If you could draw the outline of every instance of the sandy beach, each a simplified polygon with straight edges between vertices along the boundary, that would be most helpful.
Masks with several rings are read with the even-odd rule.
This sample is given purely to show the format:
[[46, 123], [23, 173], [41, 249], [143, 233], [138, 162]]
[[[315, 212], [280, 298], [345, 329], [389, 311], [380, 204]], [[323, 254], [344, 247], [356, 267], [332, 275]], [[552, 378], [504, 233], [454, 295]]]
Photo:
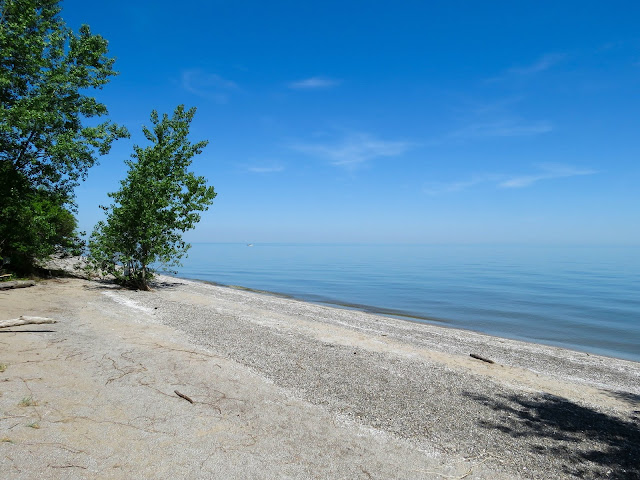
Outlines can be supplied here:
[[64, 278], [41, 281], [35, 287], [0, 291], [0, 321], [25, 315], [53, 318], [58, 323], [0, 329], [0, 471], [5, 479], [59, 478], [392, 479], [477, 479], [640, 478], [640, 364], [611, 358], [303, 302], [271, 295], [160, 276], [152, 292], [126, 291], [108, 282]]

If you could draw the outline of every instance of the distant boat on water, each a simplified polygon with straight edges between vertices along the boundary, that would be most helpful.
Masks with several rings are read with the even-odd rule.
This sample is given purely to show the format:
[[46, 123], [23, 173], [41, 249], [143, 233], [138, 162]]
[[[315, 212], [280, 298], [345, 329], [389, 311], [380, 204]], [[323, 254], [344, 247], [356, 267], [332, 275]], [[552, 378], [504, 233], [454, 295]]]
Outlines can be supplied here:
[[247, 244], [248, 247], [252, 247], [255, 246], [251, 243]]

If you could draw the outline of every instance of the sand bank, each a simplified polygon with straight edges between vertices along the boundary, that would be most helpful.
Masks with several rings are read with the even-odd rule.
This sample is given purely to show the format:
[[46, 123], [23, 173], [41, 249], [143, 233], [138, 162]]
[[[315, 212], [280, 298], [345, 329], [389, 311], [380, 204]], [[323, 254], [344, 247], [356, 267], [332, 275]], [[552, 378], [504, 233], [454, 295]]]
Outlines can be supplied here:
[[[9, 473], [8, 478], [458, 478], [636, 478], [640, 476], [640, 364], [631, 362], [308, 303], [218, 286], [163, 277], [153, 292], [130, 292], [109, 284], [76, 279], [50, 280], [29, 288], [0, 292], [0, 320], [26, 315], [56, 318], [60, 323], [0, 330], [0, 444], [0, 471]], [[494, 362], [490, 363], [470, 357], [470, 353]]]

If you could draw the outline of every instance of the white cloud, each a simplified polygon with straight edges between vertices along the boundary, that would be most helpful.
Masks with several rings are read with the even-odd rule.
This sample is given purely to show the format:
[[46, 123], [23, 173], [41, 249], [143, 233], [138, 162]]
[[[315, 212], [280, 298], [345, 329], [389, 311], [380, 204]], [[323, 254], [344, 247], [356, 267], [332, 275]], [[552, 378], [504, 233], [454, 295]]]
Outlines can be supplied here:
[[512, 120], [497, 120], [499, 121], [477, 122], [469, 125], [449, 134], [449, 138], [456, 139], [488, 138], [495, 137], [507, 137], [530, 136], [551, 132], [553, 128], [550, 124], [545, 122], [533, 123], [523, 123]]
[[513, 176], [500, 182], [498, 186], [504, 188], [521, 188], [530, 186], [538, 181], [579, 176], [590, 175], [597, 173], [597, 171], [590, 169], [579, 169], [571, 166], [555, 165], [544, 165], [541, 172], [534, 174]]
[[427, 194], [435, 196], [436, 195], [459, 192], [481, 184], [491, 185], [497, 188], [522, 188], [529, 187], [540, 181], [596, 174], [598, 171], [591, 169], [584, 169], [571, 166], [552, 164], [546, 164], [538, 166], [538, 171], [530, 174], [511, 175], [503, 174], [491, 174], [477, 175], [465, 180], [459, 180], [451, 182], [430, 182], [424, 185], [423, 191]]
[[288, 84], [289, 88], [294, 89], [308, 90], [315, 89], [324, 89], [333, 87], [338, 85], [341, 83], [339, 80], [333, 79], [327, 77], [323, 77], [317, 76], [293, 82]]
[[492, 102], [473, 102], [462, 107], [453, 107], [453, 111], [459, 119], [459, 127], [442, 136], [438, 143], [454, 140], [469, 140], [491, 138], [526, 137], [539, 135], [551, 132], [554, 128], [550, 122], [543, 120], [534, 121], [522, 118], [515, 110], [517, 104], [523, 100], [523, 96], [513, 97], [493, 100]]
[[424, 185], [423, 191], [428, 194], [434, 196], [443, 194], [459, 192], [480, 184], [490, 182], [495, 182], [499, 178], [503, 178], [500, 176], [486, 174], [488, 175], [478, 175], [466, 180], [461, 180], [450, 182], [430, 182]]
[[284, 167], [280, 165], [274, 165], [270, 166], [250, 166], [246, 167], [246, 171], [253, 173], [275, 173], [279, 172], [284, 171]]
[[567, 56], [563, 54], [552, 54], [545, 54], [533, 63], [522, 67], [512, 67], [506, 72], [517, 75], [530, 75], [546, 71], [563, 60]]
[[567, 55], [560, 53], [550, 53], [542, 56], [532, 63], [522, 66], [514, 66], [503, 71], [501, 73], [494, 77], [486, 79], [485, 82], [492, 83], [510, 80], [520, 77], [529, 77], [541, 73], [550, 69], [565, 59]]
[[237, 84], [216, 74], [208, 73], [198, 69], [182, 71], [181, 83], [182, 87], [189, 92], [204, 98], [216, 101], [218, 103], [227, 103], [229, 96], [229, 92], [239, 89]]
[[368, 134], [355, 134], [347, 137], [338, 143], [324, 144], [312, 143], [314, 144], [296, 144], [291, 146], [292, 149], [310, 155], [328, 160], [334, 165], [350, 168], [353, 168], [370, 160], [381, 157], [393, 157], [401, 155], [411, 148], [412, 144], [408, 142], [400, 141], [388, 141], [380, 140]]

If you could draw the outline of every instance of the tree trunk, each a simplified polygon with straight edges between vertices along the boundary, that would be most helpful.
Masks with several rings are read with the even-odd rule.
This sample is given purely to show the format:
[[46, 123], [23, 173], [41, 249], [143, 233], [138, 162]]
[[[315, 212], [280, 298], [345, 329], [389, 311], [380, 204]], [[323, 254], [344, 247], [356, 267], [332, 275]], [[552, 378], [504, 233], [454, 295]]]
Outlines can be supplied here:
[[147, 291], [149, 291], [149, 286], [148, 288], [146, 274], [147, 270], [146, 265], [143, 264], [142, 267], [142, 275], [141, 280], [142, 290]]

